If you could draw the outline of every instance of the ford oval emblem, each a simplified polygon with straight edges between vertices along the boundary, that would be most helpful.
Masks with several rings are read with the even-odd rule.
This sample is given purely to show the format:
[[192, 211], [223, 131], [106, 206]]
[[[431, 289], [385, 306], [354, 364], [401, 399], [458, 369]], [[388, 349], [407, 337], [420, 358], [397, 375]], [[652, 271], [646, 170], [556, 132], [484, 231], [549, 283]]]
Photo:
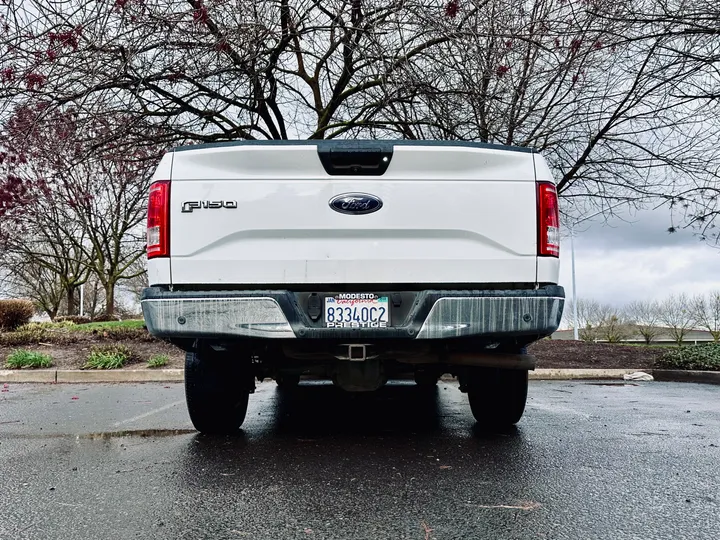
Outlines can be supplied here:
[[383, 204], [382, 200], [376, 196], [364, 193], [345, 193], [333, 197], [329, 202], [329, 206], [334, 210], [340, 213], [356, 215], [367, 214], [375, 212], [382, 208]]

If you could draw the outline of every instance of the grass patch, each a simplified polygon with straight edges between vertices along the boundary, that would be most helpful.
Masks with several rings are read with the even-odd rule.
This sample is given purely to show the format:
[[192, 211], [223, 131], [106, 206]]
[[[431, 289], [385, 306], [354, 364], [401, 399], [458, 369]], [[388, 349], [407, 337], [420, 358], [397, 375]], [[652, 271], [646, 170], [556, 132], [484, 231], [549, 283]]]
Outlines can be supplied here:
[[119, 369], [134, 359], [134, 354], [126, 345], [108, 345], [92, 348], [82, 369]]
[[32, 369], [41, 368], [48, 368], [52, 366], [52, 359], [49, 355], [38, 352], [23, 350], [16, 350], [9, 355], [6, 361], [6, 367], [10, 369], [19, 369], [28, 368]]
[[22, 347], [40, 344], [66, 344], [81, 341], [121, 341], [128, 340], [155, 341], [144, 327], [144, 322], [141, 318], [133, 320], [104, 322], [84, 324], [76, 324], [70, 321], [30, 323], [24, 325], [12, 332], [0, 332], [0, 346], [15, 347]]
[[156, 355], [148, 360], [147, 364], [148, 368], [159, 368], [167, 365], [169, 361], [169, 357], [166, 355]]
[[145, 323], [143, 319], [131, 319], [131, 320], [100, 322], [95, 322], [84, 324], [79, 324], [74, 326], [73, 330], [90, 332], [95, 331], [100, 331], [118, 328], [137, 329], [141, 329], [144, 327]]
[[720, 344], [716, 343], [687, 346], [668, 351], [660, 358], [655, 362], [655, 367], [668, 369], [691, 370], [720, 371]]

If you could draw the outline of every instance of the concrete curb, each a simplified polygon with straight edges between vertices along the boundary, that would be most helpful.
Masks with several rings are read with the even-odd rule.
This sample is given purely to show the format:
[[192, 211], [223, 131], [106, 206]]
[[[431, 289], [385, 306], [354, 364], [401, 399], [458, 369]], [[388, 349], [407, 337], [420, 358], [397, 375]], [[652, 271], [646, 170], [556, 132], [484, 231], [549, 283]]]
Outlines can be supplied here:
[[623, 375], [641, 371], [652, 373], [652, 370], [632, 369], [537, 369], [529, 372], [529, 376], [530, 380], [587, 380], [610, 379], [622, 379]]
[[56, 370], [0, 370], [0, 383], [12, 382], [29, 383], [52, 383], [56, 382]]
[[[144, 369], [140, 370], [0, 370], [0, 383], [132, 383], [155, 382], [182, 382], [184, 378], [184, 369], [161, 369], [153, 370]], [[700, 371], [624, 369], [538, 369], [529, 372], [529, 379], [534, 380], [583, 380], [622, 379], [623, 375], [640, 371], [651, 373], [659, 381], [690, 382], [720, 384], [720, 372]], [[442, 380], [451, 381], [455, 379], [450, 376], [444, 376]]]
[[713, 384], [720, 384], [720, 371], [698, 371], [676, 370], [653, 370], [653, 375], [657, 381], [678, 382], [687, 382]]
[[184, 369], [162, 369], [150, 370], [144, 369], [142, 370], [0, 370], [0, 383], [106, 383], [155, 382], [182, 382], [184, 378]]
[[[652, 370], [632, 369], [574, 369], [569, 368], [565, 369], [536, 369], [533, 371], [529, 371], [529, 380], [590, 380], [613, 379], [622, 379], [623, 375], [640, 371], [652, 373]], [[452, 381], [456, 378], [445, 374], [442, 378], [443, 381]]]

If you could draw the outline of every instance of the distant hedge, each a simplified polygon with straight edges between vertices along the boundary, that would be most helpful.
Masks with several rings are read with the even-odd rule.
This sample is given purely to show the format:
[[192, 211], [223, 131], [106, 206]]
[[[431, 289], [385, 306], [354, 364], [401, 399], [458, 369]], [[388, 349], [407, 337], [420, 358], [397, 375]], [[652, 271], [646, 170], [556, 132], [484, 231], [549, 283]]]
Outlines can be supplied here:
[[689, 370], [720, 371], [720, 343], [711, 343], [709, 344], [695, 345], [671, 349], [656, 361], [655, 366], [659, 368]]
[[61, 316], [54, 318], [54, 322], [60, 323], [63, 322], [70, 322], [76, 324], [85, 324], [91, 322], [91, 320], [89, 317], [77, 315], [70, 315], [68, 316]]
[[35, 312], [34, 306], [32, 302], [28, 300], [0, 300], [0, 329], [7, 331], [12, 331], [30, 322], [31, 319]]
[[91, 322], [112, 322], [121, 321], [120, 317], [119, 317], [115, 315], [101, 314], [94, 317], [92, 318]]

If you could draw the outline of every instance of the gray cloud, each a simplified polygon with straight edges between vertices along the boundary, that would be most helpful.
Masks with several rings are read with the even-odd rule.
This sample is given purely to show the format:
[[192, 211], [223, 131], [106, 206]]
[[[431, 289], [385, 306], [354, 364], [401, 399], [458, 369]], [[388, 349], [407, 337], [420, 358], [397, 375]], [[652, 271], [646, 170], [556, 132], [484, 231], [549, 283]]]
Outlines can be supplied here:
[[617, 218], [611, 218], [608, 223], [603, 223], [602, 218], [597, 218], [591, 222], [586, 222], [579, 225], [576, 230], [576, 250], [609, 250], [613, 251], [655, 248], [675, 246], [699, 246], [704, 244], [692, 230], [680, 228], [674, 233], [669, 233], [668, 228], [673, 224], [668, 208], [661, 208], [656, 210], [646, 210], [635, 213], [622, 215]]
[[[575, 240], [576, 250], [576, 272], [579, 297], [593, 298], [606, 303], [621, 306], [633, 300], [662, 299], [673, 293], [703, 294], [713, 290], [720, 290], [720, 248], [700, 241], [691, 231], [683, 230], [670, 235], [666, 231], [670, 217], [665, 209], [641, 212], [631, 218], [632, 222], [613, 221], [609, 226], [596, 221], [578, 232]], [[571, 267], [569, 238], [564, 238], [561, 247], [561, 271], [560, 282], [566, 289], [566, 295], [571, 298]]]

